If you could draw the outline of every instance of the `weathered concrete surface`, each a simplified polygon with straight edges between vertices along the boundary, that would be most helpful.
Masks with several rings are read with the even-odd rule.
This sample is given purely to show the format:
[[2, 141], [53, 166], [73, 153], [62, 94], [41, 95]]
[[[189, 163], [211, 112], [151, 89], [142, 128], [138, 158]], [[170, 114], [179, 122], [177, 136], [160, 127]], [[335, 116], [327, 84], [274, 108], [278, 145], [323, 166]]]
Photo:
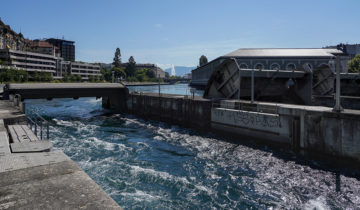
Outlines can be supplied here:
[[133, 92], [128, 95], [126, 104], [127, 108], [126, 112], [132, 114], [149, 119], [162, 121], [187, 127], [202, 129], [207, 129], [210, 127], [211, 107], [211, 101], [200, 97], [196, 97], [193, 99], [189, 96], [166, 94], [161, 94], [160, 98], [158, 94], [150, 93], [135, 93]]
[[[58, 159], [65, 159], [62, 161], [55, 161], [41, 164], [37, 163], [40, 159], [33, 154], [23, 154], [12, 157], [14, 166], [18, 165], [21, 166], [24, 164], [17, 164], [16, 159], [26, 159], [31, 162], [36, 162], [35, 166], [14, 170], [13, 169], [5, 171], [1, 169], [0, 178], [0, 209], [121, 209], [103, 190], [80, 169], [74, 162], [70, 160], [61, 151], [56, 151]], [[5, 160], [1, 159], [1, 163], [6, 162], [6, 157]]]
[[26, 122], [26, 118], [25, 114], [20, 111], [15, 107], [13, 106], [12, 102], [3, 100], [0, 100], [0, 119], [3, 119], [5, 124], [20, 124]]
[[[9, 136], [5, 127], [14, 124], [22, 124], [26, 122], [26, 116], [14, 107], [12, 103], [8, 101], [0, 101], [0, 209], [121, 209], [114, 200], [101, 189], [95, 182], [61, 151], [35, 152], [26, 151], [26, 153], [11, 153], [9, 141]], [[30, 143], [36, 143], [41, 141], [27, 142]]]
[[306, 106], [286, 104], [263, 103], [259, 102], [252, 104], [253, 112], [233, 109], [239, 107], [245, 110], [249, 102], [232, 100], [225, 103], [220, 103], [220, 108], [212, 108], [212, 128], [223, 131], [266, 139], [270, 142], [279, 142], [287, 144], [294, 148], [302, 150], [306, 152], [323, 154], [339, 158], [347, 158], [360, 162], [360, 110], [345, 110], [341, 113], [333, 112], [332, 108], [317, 106]]
[[280, 143], [291, 144], [291, 127], [289, 127], [289, 119], [285, 117], [280, 117], [280, 114], [275, 114], [256, 112], [247, 111], [230, 109], [220, 108], [213, 108], [211, 112], [211, 126], [217, 130], [235, 133], [242, 135], [249, 136], [260, 139], [266, 139], [271, 141]]
[[[360, 110], [360, 97], [358, 96], [342, 96], [341, 99], [341, 106], [346, 109], [353, 109]], [[335, 100], [334, 96], [313, 96], [312, 103], [316, 106], [321, 106], [334, 107], [335, 105]], [[359, 93], [360, 95], [360, 90]]]

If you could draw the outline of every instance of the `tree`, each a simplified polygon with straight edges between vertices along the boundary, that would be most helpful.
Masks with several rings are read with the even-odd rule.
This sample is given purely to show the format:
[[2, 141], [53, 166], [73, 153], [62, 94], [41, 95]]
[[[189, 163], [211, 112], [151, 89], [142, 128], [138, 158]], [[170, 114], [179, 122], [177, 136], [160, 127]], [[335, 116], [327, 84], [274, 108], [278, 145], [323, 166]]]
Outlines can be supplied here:
[[354, 73], [360, 72], [360, 54], [357, 55], [352, 59], [349, 61], [347, 65], [348, 65], [348, 68], [349, 72]]
[[116, 48], [116, 49], [113, 61], [113, 65], [116, 67], [120, 67], [121, 65], [121, 53], [119, 48]]
[[136, 72], [136, 63], [133, 57], [134, 56], [130, 56], [130, 57], [128, 61], [128, 65], [126, 67], [125, 72], [128, 77], [130, 77], [135, 76]]
[[146, 73], [147, 77], [151, 78], [155, 78], [156, 76], [154, 71], [156, 70], [151, 70], [147, 69]]
[[126, 73], [124, 68], [115, 67], [111, 69], [113, 70], [111, 71], [114, 71], [114, 74], [115, 78], [126, 78]]
[[199, 59], [199, 66], [202, 66], [206, 64], [207, 62], [208, 64], [208, 60], [206, 56], [202, 55]]

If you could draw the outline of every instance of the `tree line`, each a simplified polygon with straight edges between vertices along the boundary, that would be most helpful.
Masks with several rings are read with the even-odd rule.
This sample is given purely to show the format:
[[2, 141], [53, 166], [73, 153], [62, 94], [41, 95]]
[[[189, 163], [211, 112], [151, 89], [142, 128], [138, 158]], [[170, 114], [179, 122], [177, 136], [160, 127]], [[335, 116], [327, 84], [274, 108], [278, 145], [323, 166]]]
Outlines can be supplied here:
[[145, 68], [141, 68], [141, 69], [136, 68], [136, 62], [133, 56], [130, 56], [126, 65], [123, 65], [121, 61], [121, 53], [119, 48], [118, 47], [115, 51], [115, 52], [112, 65], [114, 66], [110, 69], [101, 68], [101, 73], [105, 81], [111, 82], [112, 80], [112, 74], [114, 74], [114, 78], [116, 79], [120, 79], [125, 80], [131, 82], [156, 82], [157, 80], [155, 72], [153, 70]]

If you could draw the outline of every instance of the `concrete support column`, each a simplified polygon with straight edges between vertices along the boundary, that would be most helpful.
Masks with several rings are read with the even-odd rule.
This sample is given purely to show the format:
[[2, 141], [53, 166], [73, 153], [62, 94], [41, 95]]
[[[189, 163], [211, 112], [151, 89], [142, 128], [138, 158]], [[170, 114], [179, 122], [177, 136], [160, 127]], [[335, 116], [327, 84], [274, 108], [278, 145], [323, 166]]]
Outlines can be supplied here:
[[14, 95], [13, 94], [9, 94], [9, 101], [12, 102], [14, 101]]
[[26, 109], [26, 105], [24, 101], [20, 101], [19, 104], [19, 108], [22, 113], [25, 113]]

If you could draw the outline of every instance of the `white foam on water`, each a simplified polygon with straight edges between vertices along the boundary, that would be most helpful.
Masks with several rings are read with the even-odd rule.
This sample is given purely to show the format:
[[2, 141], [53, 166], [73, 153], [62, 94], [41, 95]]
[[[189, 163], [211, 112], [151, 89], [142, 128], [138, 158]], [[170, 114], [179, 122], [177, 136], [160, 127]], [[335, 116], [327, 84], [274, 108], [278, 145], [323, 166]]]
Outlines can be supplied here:
[[143, 191], [137, 190], [136, 189], [135, 193], [128, 193], [124, 192], [120, 193], [120, 195], [133, 199], [137, 201], [151, 201], [161, 199], [161, 196], [157, 196], [149, 194]]
[[141, 173], [145, 173], [152, 176], [157, 177], [159, 177], [164, 180], [177, 181], [187, 184], [191, 184], [190, 183], [185, 177], [178, 177], [170, 174], [166, 172], [158, 171], [157, 171], [153, 169], [148, 168], [144, 168], [137, 166], [130, 165], [131, 169], [131, 173], [132, 173], [135, 175]]
[[330, 209], [326, 204], [326, 199], [322, 196], [317, 197], [319, 198], [309, 200], [307, 203], [305, 203], [303, 208], [307, 210], [330, 210]]

